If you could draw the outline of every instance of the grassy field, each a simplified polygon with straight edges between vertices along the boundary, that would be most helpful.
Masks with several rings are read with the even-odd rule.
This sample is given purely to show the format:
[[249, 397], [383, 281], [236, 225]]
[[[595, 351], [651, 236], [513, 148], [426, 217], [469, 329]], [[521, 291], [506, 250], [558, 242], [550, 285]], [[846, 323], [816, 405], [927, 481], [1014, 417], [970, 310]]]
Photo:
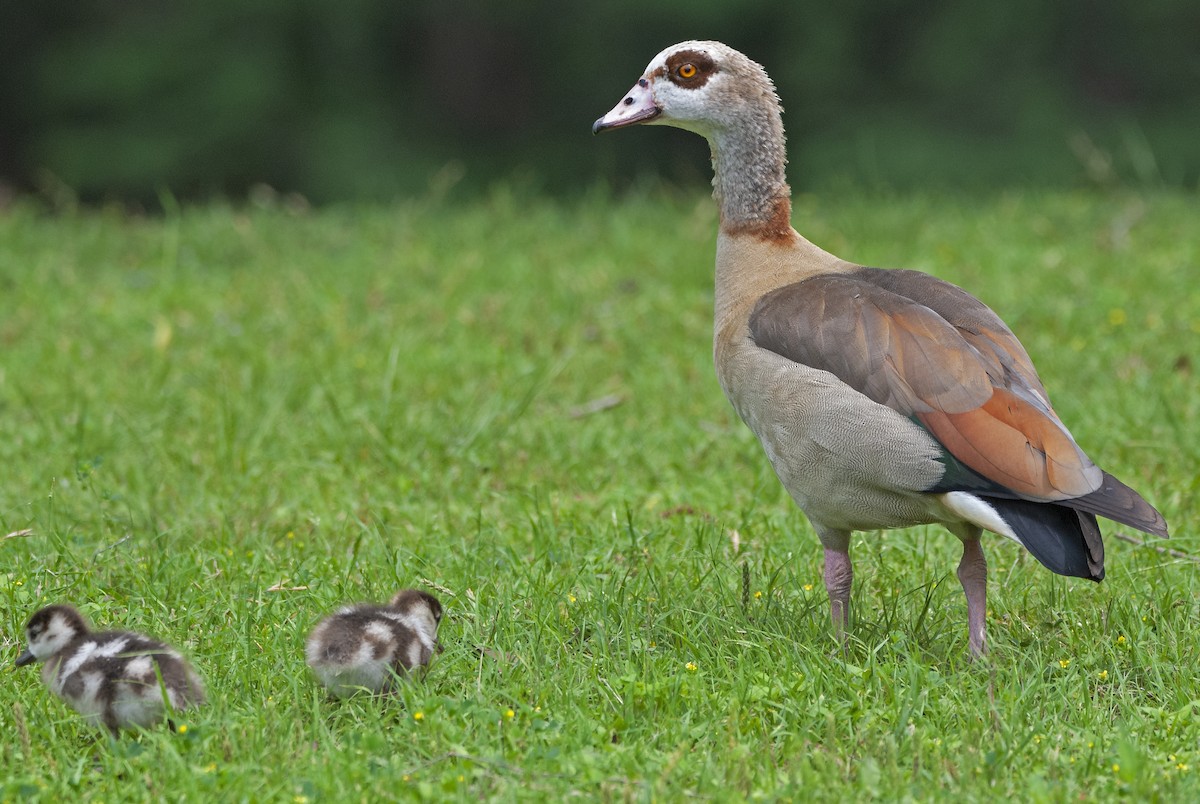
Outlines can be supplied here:
[[[1008, 194], [987, 199], [855, 195], [796, 199], [796, 228], [824, 247], [867, 264], [921, 268], [968, 287], [999, 311], [1026, 343], [1062, 417], [1094, 460], [1144, 493], [1171, 522], [1175, 555], [1110, 537], [1104, 584], [1054, 576], [1001, 537], [985, 540], [992, 570], [989, 662], [967, 664], [966, 606], [954, 575], [959, 543], [938, 527], [856, 535], [855, 640], [848, 660], [835, 656], [816, 538], [721, 395], [710, 366], [714, 208], [704, 193], [551, 203], [500, 190], [465, 206], [424, 203], [306, 212], [273, 205], [192, 208], [155, 220], [106, 211], [50, 217], [21, 204], [0, 214], [0, 648], [11, 665], [28, 615], [45, 602], [74, 601], [99, 625], [143, 629], [181, 645], [207, 680], [211, 702], [172, 733], [162, 728], [112, 742], [48, 694], [32, 670], [6, 668], [0, 691], [0, 801], [184, 799], [304, 802], [385, 799], [740, 798], [975, 800], [1200, 799], [1200, 508], [1200, 198], [1180, 195]], [[321, 615], [343, 601], [381, 599], [410, 584], [433, 590], [448, 608], [439, 656], [426, 678], [390, 700], [327, 701], [303, 664], [303, 637]]]

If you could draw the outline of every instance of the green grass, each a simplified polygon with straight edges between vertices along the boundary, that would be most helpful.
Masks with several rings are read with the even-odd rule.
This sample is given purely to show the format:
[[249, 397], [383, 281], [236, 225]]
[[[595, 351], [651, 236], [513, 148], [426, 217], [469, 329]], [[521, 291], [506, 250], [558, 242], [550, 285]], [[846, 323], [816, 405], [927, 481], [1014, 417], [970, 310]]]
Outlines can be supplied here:
[[[856, 535], [855, 640], [848, 661], [835, 656], [816, 538], [721, 395], [710, 364], [714, 208], [703, 193], [553, 203], [500, 189], [466, 207], [419, 203], [296, 214], [280, 207], [201, 207], [150, 220], [104, 211], [49, 217], [21, 204], [0, 215], [0, 534], [31, 531], [0, 540], [0, 644], [7, 664], [18, 654], [24, 620], [45, 602], [73, 600], [99, 625], [142, 629], [181, 645], [207, 679], [211, 702], [176, 735], [160, 728], [112, 743], [47, 693], [33, 671], [7, 669], [0, 690], [0, 800], [191, 800], [316, 801], [412, 798], [656, 799], [753, 797], [1068, 800], [1126, 795], [1167, 801], [1200, 799], [1200, 564], [1110, 537], [1104, 584], [1054, 576], [1001, 537], [989, 537], [991, 660], [970, 666], [955, 539], [936, 527]], [[816, 243], [867, 264], [921, 268], [966, 286], [998, 310], [1025, 341], [1065, 422], [1097, 462], [1143, 492], [1171, 521], [1174, 550], [1199, 559], [1200, 373], [1200, 200], [1188, 195], [1011, 194], [987, 199], [859, 195], [796, 199], [795, 225]], [[390, 700], [327, 701], [303, 665], [303, 637], [321, 615], [342, 601], [380, 599], [408, 584], [432, 588], [448, 607], [441, 654], [425, 679]], [[580, 407], [609, 396], [620, 404], [581, 415]]]

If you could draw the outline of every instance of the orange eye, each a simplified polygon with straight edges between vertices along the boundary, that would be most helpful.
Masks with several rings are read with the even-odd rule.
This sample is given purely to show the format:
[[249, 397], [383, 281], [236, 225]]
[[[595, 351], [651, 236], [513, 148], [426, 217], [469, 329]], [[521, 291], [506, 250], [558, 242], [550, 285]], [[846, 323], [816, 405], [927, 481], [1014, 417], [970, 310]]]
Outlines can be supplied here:
[[692, 63], [685, 63], [678, 68], [677, 73], [681, 78], [688, 79], [694, 77], [697, 73], [697, 68]]

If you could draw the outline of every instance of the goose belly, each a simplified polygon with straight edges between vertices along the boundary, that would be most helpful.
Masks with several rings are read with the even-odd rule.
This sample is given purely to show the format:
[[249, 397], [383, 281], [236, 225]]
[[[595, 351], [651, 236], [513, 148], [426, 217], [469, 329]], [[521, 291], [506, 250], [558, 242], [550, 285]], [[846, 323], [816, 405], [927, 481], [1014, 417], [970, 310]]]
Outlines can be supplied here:
[[829, 372], [809, 367], [757, 347], [747, 337], [741, 345], [717, 356], [718, 376], [726, 395], [741, 418], [758, 437], [776, 473], [793, 499], [819, 529], [848, 531], [902, 527], [942, 520], [946, 516], [937, 498], [924, 490], [934, 487], [944, 472], [938, 444], [921, 428], [898, 413], [863, 396]]

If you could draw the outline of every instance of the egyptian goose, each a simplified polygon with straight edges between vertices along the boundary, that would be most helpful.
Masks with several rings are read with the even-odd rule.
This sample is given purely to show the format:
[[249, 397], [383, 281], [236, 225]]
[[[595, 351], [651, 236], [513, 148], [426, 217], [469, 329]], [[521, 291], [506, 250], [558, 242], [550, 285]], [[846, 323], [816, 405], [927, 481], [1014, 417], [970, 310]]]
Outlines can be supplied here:
[[403, 677], [414, 668], [427, 666], [434, 652], [442, 650], [436, 634], [444, 611], [440, 602], [430, 594], [414, 589], [399, 591], [387, 605], [361, 604], [347, 606], [321, 620], [306, 641], [306, 661], [334, 697], [345, 697], [364, 689], [376, 694], [390, 691], [398, 678]]
[[714, 356], [719, 383], [738, 414], [757, 435], [781, 482], [810, 520], [825, 550], [824, 576], [834, 625], [844, 646], [849, 619], [852, 566], [848, 551], [851, 532], [941, 523], [963, 542], [957, 574], [966, 593], [971, 656], [985, 652], [986, 563], [979, 539], [984, 529], [1016, 540], [1053, 572], [1100, 581], [1104, 574], [1104, 554], [1097, 514], [1164, 538], [1168, 528], [1162, 516], [1133, 490], [1092, 464], [1055, 413], [1025, 348], [992, 310], [960, 288], [920, 272], [862, 267], [822, 250], [792, 229], [781, 108], [773, 84], [761, 66], [721, 42], [689, 41], [667, 48], [655, 57], [627, 95], [592, 127], [594, 133], [641, 123], [671, 125], [705, 136], [712, 149], [714, 197], [721, 211], [716, 251]]
[[18, 667], [42, 661], [41, 679], [52, 691], [84, 716], [89, 723], [105, 726], [114, 737], [122, 729], [149, 726], [162, 720], [164, 715], [199, 706], [205, 700], [201, 679], [177, 651], [156, 638], [128, 631], [92, 632], [83, 616], [71, 605], [55, 604], [41, 609], [32, 616], [25, 629], [29, 648], [15, 661]]

